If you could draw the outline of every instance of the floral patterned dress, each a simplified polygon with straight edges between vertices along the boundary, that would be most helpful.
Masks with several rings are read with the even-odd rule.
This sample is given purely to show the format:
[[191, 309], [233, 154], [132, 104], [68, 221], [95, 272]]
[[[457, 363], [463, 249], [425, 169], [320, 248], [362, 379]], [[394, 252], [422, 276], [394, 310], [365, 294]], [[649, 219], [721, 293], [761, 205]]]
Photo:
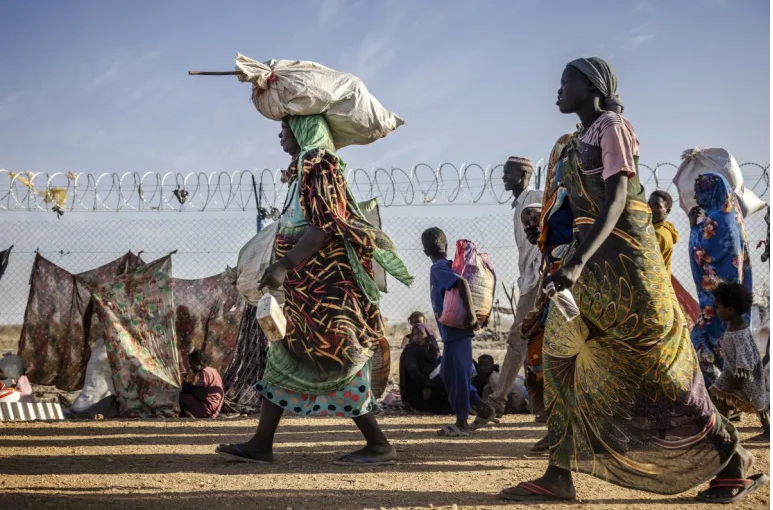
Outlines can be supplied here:
[[[697, 201], [704, 211], [704, 217], [691, 231], [689, 252], [693, 276], [698, 294], [700, 315], [691, 333], [691, 340], [698, 356], [706, 387], [711, 387], [723, 369], [723, 359], [722, 338], [727, 327], [716, 315], [713, 292], [720, 282], [741, 283], [752, 291], [752, 277], [748, 241], [743, 219], [736, 197], [725, 178], [717, 174], [704, 174], [697, 179]], [[751, 318], [748, 314], [744, 317], [748, 322]]]

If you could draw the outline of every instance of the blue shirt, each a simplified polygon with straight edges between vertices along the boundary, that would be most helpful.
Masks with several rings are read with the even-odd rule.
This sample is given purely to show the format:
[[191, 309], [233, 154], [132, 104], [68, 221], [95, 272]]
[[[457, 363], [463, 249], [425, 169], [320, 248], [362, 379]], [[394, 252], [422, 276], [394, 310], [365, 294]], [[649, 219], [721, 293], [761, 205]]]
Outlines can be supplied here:
[[[430, 275], [430, 288], [432, 307], [437, 321], [442, 314], [445, 292], [454, 287], [461, 276], [453, 272], [451, 268], [452, 262], [446, 259], [441, 259], [432, 264]], [[475, 332], [444, 326], [438, 322], [438, 326], [443, 343], [447, 343], [466, 338], [472, 338]]]

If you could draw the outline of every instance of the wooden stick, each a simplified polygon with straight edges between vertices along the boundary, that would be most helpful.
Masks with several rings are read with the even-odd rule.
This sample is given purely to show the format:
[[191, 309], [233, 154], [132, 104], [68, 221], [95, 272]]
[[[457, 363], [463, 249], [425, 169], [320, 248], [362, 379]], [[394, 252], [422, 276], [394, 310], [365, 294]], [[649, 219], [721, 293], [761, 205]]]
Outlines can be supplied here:
[[188, 71], [188, 75], [196, 75], [217, 76], [240, 75], [245, 74], [240, 71], [230, 71], [218, 72], [196, 71]]

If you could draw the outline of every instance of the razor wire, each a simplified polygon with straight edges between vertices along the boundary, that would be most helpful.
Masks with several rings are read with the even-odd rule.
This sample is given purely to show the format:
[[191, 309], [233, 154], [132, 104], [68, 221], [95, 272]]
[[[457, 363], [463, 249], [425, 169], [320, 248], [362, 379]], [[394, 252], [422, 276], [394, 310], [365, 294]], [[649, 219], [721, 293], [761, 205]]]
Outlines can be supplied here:
[[[159, 212], [254, 211], [258, 205], [267, 209], [281, 208], [288, 189], [283, 177], [283, 170], [249, 170], [209, 173], [139, 172], [90, 174], [33, 172], [15, 173], [0, 169], [0, 211], [111, 212]], [[378, 198], [381, 206], [390, 207], [429, 204], [504, 204], [512, 199], [502, 184], [503, 164], [485, 166], [477, 163], [457, 164], [445, 162], [435, 166], [424, 163], [415, 164], [407, 171], [398, 167], [365, 169], [360, 167], [346, 170], [345, 176], [351, 190], [360, 201]], [[678, 166], [672, 163], [659, 163], [653, 166], [639, 164], [640, 180], [647, 189], [662, 189], [674, 193], [674, 185], [671, 181]], [[740, 165], [746, 185], [765, 201], [769, 201], [769, 165], [747, 162]], [[544, 180], [545, 167], [537, 165], [533, 177], [535, 187], [540, 188]]]

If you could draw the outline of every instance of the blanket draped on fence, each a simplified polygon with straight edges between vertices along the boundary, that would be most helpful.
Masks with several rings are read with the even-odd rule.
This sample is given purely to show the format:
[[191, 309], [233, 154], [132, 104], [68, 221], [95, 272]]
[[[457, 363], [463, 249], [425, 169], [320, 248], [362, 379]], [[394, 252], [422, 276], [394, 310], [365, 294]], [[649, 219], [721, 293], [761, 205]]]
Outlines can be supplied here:
[[171, 256], [170, 255], [142, 266], [134, 272], [100, 284], [93, 291], [94, 307], [100, 321], [100, 334], [104, 334], [105, 345], [110, 363], [119, 406], [119, 412], [122, 417], [173, 417], [179, 413], [179, 393], [181, 386], [180, 359], [175, 337], [174, 302], [171, 283]]
[[31, 287], [19, 344], [19, 354], [24, 360], [27, 376], [32, 384], [51, 385], [63, 390], [72, 391], [79, 390], [83, 385], [86, 366], [96, 337], [92, 332], [91, 286], [98, 282], [113, 278], [134, 270], [142, 262], [138, 256], [130, 252], [98, 268], [74, 275], [38, 254], [35, 259], [30, 280]]

